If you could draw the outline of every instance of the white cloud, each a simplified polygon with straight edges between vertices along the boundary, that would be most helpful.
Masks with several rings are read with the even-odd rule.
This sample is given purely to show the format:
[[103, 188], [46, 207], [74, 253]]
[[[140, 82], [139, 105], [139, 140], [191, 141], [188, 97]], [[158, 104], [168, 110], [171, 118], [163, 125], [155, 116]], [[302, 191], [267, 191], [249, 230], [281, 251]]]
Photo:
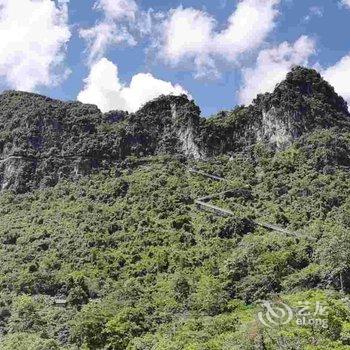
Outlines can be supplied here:
[[341, 4], [346, 7], [350, 8], [350, 0], [341, 0]]
[[86, 29], [81, 29], [79, 32], [80, 36], [87, 42], [88, 59], [89, 65], [101, 59], [105, 55], [106, 51], [109, 46], [123, 43], [131, 46], [136, 45], [136, 41], [130, 30], [131, 23], [133, 28], [137, 27], [134, 22], [139, 10], [137, 5], [134, 0], [97, 0], [92, 8], [103, 11], [103, 20], [99, 22], [94, 26]]
[[275, 0], [244, 0], [239, 3], [236, 10], [231, 16], [228, 21], [228, 28], [216, 35], [214, 39], [215, 50], [220, 54], [227, 55], [230, 60], [235, 60], [238, 55], [260, 46], [275, 25], [274, 21], [278, 13], [275, 6], [280, 2]]
[[88, 59], [89, 63], [95, 62], [103, 57], [107, 49], [111, 45], [125, 43], [131, 46], [136, 45], [136, 42], [134, 38], [129, 32], [125, 26], [119, 26], [112, 21], [105, 21], [97, 24], [93, 27], [86, 29], [82, 29], [78, 32], [82, 38], [86, 40], [88, 47]]
[[185, 58], [196, 57], [202, 55], [207, 55], [211, 48], [208, 47], [212, 39], [212, 34], [216, 24], [214, 19], [204, 12], [191, 8], [184, 9], [180, 7], [171, 13], [170, 17], [164, 24], [164, 45], [161, 52], [164, 59], [175, 65]]
[[345, 100], [350, 104], [350, 87], [349, 83], [350, 79], [350, 54], [346, 55], [334, 65], [322, 71], [321, 73], [325, 79], [333, 86], [338, 94], [342, 95]]
[[129, 87], [124, 87], [121, 92], [121, 96], [127, 101], [127, 110], [131, 111], [135, 111], [141, 107], [145, 103], [161, 95], [166, 95], [170, 94], [175, 95], [179, 95], [184, 94], [189, 95], [187, 91], [186, 91], [178, 84], [174, 85], [169, 82], [157, 79], [153, 75], [149, 73], [140, 73], [133, 76]]
[[171, 10], [168, 17], [164, 20], [160, 27], [160, 38], [155, 46], [159, 51], [159, 57], [165, 62], [173, 66], [194, 64], [196, 73], [198, 75], [218, 74], [217, 69], [217, 59], [226, 61], [236, 63], [240, 56], [242, 54], [258, 48], [275, 26], [275, 20], [278, 14], [277, 6], [281, 0], [242, 0], [238, 4], [236, 9], [229, 18], [226, 28], [220, 31], [217, 30], [217, 23], [213, 17], [206, 12], [190, 8], [185, 8], [181, 7]]
[[93, 65], [87, 79], [85, 79], [85, 87], [79, 94], [77, 98], [80, 102], [96, 104], [103, 112], [117, 109], [126, 110], [130, 112], [134, 112], [140, 108], [143, 104], [163, 94], [175, 94], [173, 95], [189, 94], [179, 85], [174, 85], [169, 82], [157, 79], [150, 74], [140, 73], [134, 76], [131, 81], [129, 86], [124, 86], [120, 81], [118, 75], [118, 67], [104, 57], [102, 59]]
[[[56, 6], [54, 1], [46, 0], [33, 1], [29, 0], [0, 0], [0, 75], [5, 77], [7, 85], [13, 88], [22, 90], [31, 91], [35, 90], [39, 86], [49, 86], [58, 82], [59, 78], [58, 69], [61, 68], [65, 57], [65, 46], [70, 38], [70, 33], [68, 25], [67, 5]], [[60, 75], [65, 76], [64, 70]]]
[[272, 92], [276, 85], [278, 83], [284, 79], [286, 75], [294, 65], [307, 65], [309, 57], [315, 53], [315, 44], [314, 40], [306, 36], [302, 36], [293, 44], [284, 42], [277, 46], [272, 48], [263, 50], [259, 53], [255, 67], [243, 69], [243, 85], [239, 92], [239, 102], [242, 104], [249, 104], [259, 93]]
[[[313, 17], [317, 17], [319, 18], [323, 17], [324, 13], [324, 8], [319, 6], [313, 6], [311, 7], [310, 7], [308, 15], [305, 16], [303, 20], [305, 21], [303, 22], [309, 22]], [[350, 3], [350, 0], [349, 1]]]
[[138, 10], [138, 7], [134, 0], [99, 0], [95, 2], [94, 8], [104, 11], [106, 17], [118, 20], [126, 18], [133, 21]]
[[101, 60], [92, 66], [89, 76], [84, 80], [85, 84], [84, 90], [80, 92], [77, 98], [80, 101], [84, 103], [89, 103], [96, 104], [103, 112], [114, 109], [126, 109], [126, 102], [120, 95], [120, 91], [122, 90], [122, 86], [119, 80], [117, 67], [111, 62], [104, 58], [101, 59]]

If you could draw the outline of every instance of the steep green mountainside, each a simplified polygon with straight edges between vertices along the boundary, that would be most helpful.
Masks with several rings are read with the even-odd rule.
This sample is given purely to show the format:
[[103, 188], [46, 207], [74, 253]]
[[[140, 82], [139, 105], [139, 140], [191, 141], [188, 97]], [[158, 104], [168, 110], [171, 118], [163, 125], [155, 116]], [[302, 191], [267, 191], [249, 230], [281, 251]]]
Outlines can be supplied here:
[[34, 94], [10, 91], [0, 95], [0, 191], [10, 189], [22, 194], [32, 189], [52, 186], [63, 179], [75, 180], [94, 171], [118, 166], [128, 157], [133, 156], [140, 157], [158, 155], [174, 155], [179, 154], [196, 159], [206, 159], [224, 154], [233, 154], [247, 150], [258, 142], [269, 144], [273, 149], [282, 150], [304, 135], [319, 129], [336, 129], [344, 132], [350, 130], [350, 117], [346, 103], [316, 71], [300, 67], [296, 67], [289, 73], [284, 81], [276, 87], [274, 92], [261, 95], [248, 107], [239, 107], [232, 111], [223, 112], [212, 118], [207, 119], [200, 117], [200, 109], [185, 96], [162, 96], [148, 103], [135, 113], [131, 114], [121, 111], [113, 111], [103, 115], [96, 106], [86, 105], [76, 102], [62, 102]]
[[[258, 96], [251, 106], [241, 106], [208, 119], [202, 118], [198, 107], [185, 96], [162, 96], [148, 103], [133, 115], [119, 110], [102, 114], [96, 106], [53, 100], [39, 95], [10, 91], [0, 96], [0, 350], [233, 350], [315, 350], [350, 349], [350, 118], [346, 103], [316, 71], [296, 66], [274, 92]], [[298, 324], [295, 318], [286, 322], [264, 324], [261, 319], [269, 321], [262, 303], [264, 301], [284, 302], [296, 316], [301, 305], [309, 305], [318, 322]], [[214, 211], [203, 211], [203, 197], [223, 193], [206, 200]], [[226, 181], [216, 181], [190, 169], [221, 177]], [[221, 217], [222, 210], [230, 211], [233, 215]]]
[[[82, 178], [77, 182], [62, 181], [54, 187], [17, 195], [7, 191], [0, 196], [0, 237], [1, 241], [0, 348], [5, 350], [28, 349], [143, 349], [171, 350], [272, 349], [350, 349], [350, 249], [350, 133], [329, 129], [315, 131], [282, 151], [276, 152], [260, 143], [230, 158], [224, 155], [204, 161], [168, 156], [149, 157], [142, 160], [131, 158], [117, 169], [105, 170]], [[301, 326], [291, 323], [274, 328], [265, 327], [256, 320], [260, 309], [259, 299], [272, 300], [277, 297], [286, 303], [321, 302], [329, 308], [323, 317], [328, 328], [317, 325]], [[237, 197], [215, 199], [215, 203], [236, 213], [237, 217], [223, 217], [196, 209], [194, 199], [233, 188], [243, 189]], [[298, 238], [255, 226], [251, 220], [258, 219], [300, 232]], [[225, 177], [229, 182], [218, 182], [187, 172], [188, 166]]]

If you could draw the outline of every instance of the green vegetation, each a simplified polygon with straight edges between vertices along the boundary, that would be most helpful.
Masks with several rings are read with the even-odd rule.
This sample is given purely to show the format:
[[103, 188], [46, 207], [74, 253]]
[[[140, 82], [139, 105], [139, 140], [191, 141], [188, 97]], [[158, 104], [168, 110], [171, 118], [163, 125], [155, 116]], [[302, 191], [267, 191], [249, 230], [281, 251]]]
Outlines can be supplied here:
[[[350, 349], [350, 119], [346, 103], [316, 71], [297, 66], [272, 93], [259, 95], [250, 107], [241, 106], [207, 119], [201, 118], [199, 108], [185, 96], [162, 96], [148, 103], [135, 113], [116, 111], [103, 114], [95, 106], [72, 102], [63, 102], [28, 93], [9, 91], [0, 96], [0, 349], [10, 350], [300, 350]], [[196, 207], [195, 199], [221, 192], [226, 194], [210, 198], [211, 204], [233, 211], [235, 216], [223, 217]], [[256, 222], [275, 224], [299, 235], [291, 235], [260, 227]], [[187, 171], [189, 166], [227, 179], [221, 182]], [[302, 318], [303, 305], [307, 305], [314, 320]], [[292, 315], [294, 318], [274, 324], [272, 320]]]
[[[331, 129], [317, 132], [304, 137], [285, 150], [275, 153], [261, 143], [232, 158], [221, 156], [205, 162], [191, 162], [170, 156], [154, 157], [142, 163], [131, 157], [122, 168], [96, 172], [75, 182], [62, 181], [54, 187], [21, 194], [6, 192], [0, 196], [0, 272], [0, 348], [8, 350], [105, 349], [151, 350], [298, 349], [350, 349], [350, 210], [350, 134]], [[320, 325], [297, 326], [295, 322], [273, 328], [264, 327], [257, 319], [261, 299], [272, 300], [278, 298], [290, 306], [302, 302], [321, 302], [329, 307], [326, 316], [327, 330]], [[235, 211], [238, 217], [222, 217], [196, 209], [193, 199], [230, 188], [241, 189], [232, 196], [212, 200], [217, 204]], [[297, 238], [253, 226], [248, 219], [258, 219], [299, 231], [303, 237]], [[186, 172], [187, 165], [226, 177], [230, 183], [218, 182]], [[63, 305], [57, 305], [58, 300], [64, 300]]]

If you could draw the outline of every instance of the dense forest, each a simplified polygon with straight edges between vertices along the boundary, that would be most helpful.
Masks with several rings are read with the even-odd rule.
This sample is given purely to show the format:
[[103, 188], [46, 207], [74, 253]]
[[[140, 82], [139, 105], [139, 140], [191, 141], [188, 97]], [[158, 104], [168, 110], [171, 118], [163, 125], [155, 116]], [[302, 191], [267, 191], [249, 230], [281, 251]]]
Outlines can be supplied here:
[[[260, 95], [252, 106], [236, 108], [205, 120], [192, 117], [200, 112], [183, 97], [176, 97], [183, 109], [171, 124], [162, 123], [162, 133], [150, 122], [155, 114], [161, 119], [160, 101], [165, 104], [174, 97], [164, 97], [150, 103], [134, 115], [121, 112], [111, 112], [102, 116], [95, 107], [72, 103], [66, 114], [72, 117], [72, 107], [85, 110], [76, 128], [67, 118], [55, 125], [55, 112], [48, 117], [32, 112], [30, 118], [46, 121], [38, 135], [37, 129], [26, 130], [25, 113], [16, 112], [19, 119], [10, 126], [9, 106], [3, 115], [2, 154], [29, 156], [27, 148], [14, 154], [9, 151], [28, 142], [27, 133], [36, 133], [37, 139], [31, 139], [31, 158], [46, 163], [26, 172], [20, 167], [21, 180], [31, 178], [30, 186], [4, 188], [0, 196], [0, 350], [124, 350], [243, 350], [304, 349], [311, 350], [350, 349], [350, 139], [349, 116], [345, 102], [315, 71], [296, 68], [272, 94]], [[263, 300], [276, 301], [290, 306], [296, 312], [301, 305], [309, 305], [311, 314], [317, 314], [322, 322], [299, 325], [294, 321], [266, 327], [257, 316], [264, 311]], [[102, 160], [100, 164], [86, 172], [69, 175], [69, 162], [63, 164], [62, 156], [83, 150], [83, 155]], [[221, 192], [226, 193], [213, 198], [209, 203], [234, 212], [229, 217], [197, 207], [195, 199]], [[24, 95], [11, 92], [1, 98], [7, 102], [15, 97], [17, 109], [27, 100]], [[178, 132], [189, 119], [194, 138], [191, 142]], [[256, 225], [263, 221], [284, 228], [296, 235], [276, 231]], [[222, 177], [227, 181], [216, 181], [203, 175], [189, 172], [190, 168]], [[268, 118], [276, 118], [278, 128], [266, 124], [266, 111], [272, 110]], [[65, 135], [63, 139], [51, 138], [53, 125]], [[86, 135], [78, 141], [89, 148], [73, 148], [80, 133]], [[133, 150], [119, 152], [125, 141], [129, 140]], [[42, 180], [57, 175], [56, 169], [65, 169], [54, 181]], [[168, 123], [174, 116], [163, 114]], [[241, 133], [246, 141], [234, 137]], [[34, 107], [31, 101], [24, 109]], [[321, 303], [326, 312], [317, 309]], [[50, 151], [55, 146], [60, 152]]]

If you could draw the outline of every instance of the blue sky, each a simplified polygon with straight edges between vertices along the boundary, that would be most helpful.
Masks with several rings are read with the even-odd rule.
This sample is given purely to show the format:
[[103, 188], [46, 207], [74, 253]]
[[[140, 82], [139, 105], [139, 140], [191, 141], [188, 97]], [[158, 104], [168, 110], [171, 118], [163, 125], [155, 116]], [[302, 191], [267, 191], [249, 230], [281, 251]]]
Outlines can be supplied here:
[[[135, 110], [147, 100], [164, 91], [177, 93], [188, 92], [200, 107], [205, 117], [224, 109], [232, 109], [236, 104], [249, 103], [258, 92], [269, 91], [278, 83], [293, 64], [302, 64], [317, 68], [335, 87], [337, 91], [350, 101], [350, 89], [344, 82], [350, 80], [350, 39], [349, 34], [350, 0], [184, 0], [69, 0], [54, 1], [48, 0], [1, 0], [5, 5], [0, 11], [5, 11], [0, 28], [6, 28], [7, 32], [1, 31], [6, 38], [1, 51], [6, 50], [7, 54], [0, 58], [0, 73], [3, 77], [1, 85], [2, 89], [13, 88], [38, 92], [56, 98], [67, 100], [77, 99], [98, 104], [102, 110], [117, 109]], [[38, 15], [38, 22], [27, 20], [28, 12], [46, 15], [50, 19], [43, 28]], [[18, 29], [11, 24], [20, 22], [23, 28], [23, 42], [17, 55], [21, 39], [16, 38], [15, 33]], [[134, 76], [134, 84], [129, 86]], [[230, 26], [230, 17], [234, 23]]]

